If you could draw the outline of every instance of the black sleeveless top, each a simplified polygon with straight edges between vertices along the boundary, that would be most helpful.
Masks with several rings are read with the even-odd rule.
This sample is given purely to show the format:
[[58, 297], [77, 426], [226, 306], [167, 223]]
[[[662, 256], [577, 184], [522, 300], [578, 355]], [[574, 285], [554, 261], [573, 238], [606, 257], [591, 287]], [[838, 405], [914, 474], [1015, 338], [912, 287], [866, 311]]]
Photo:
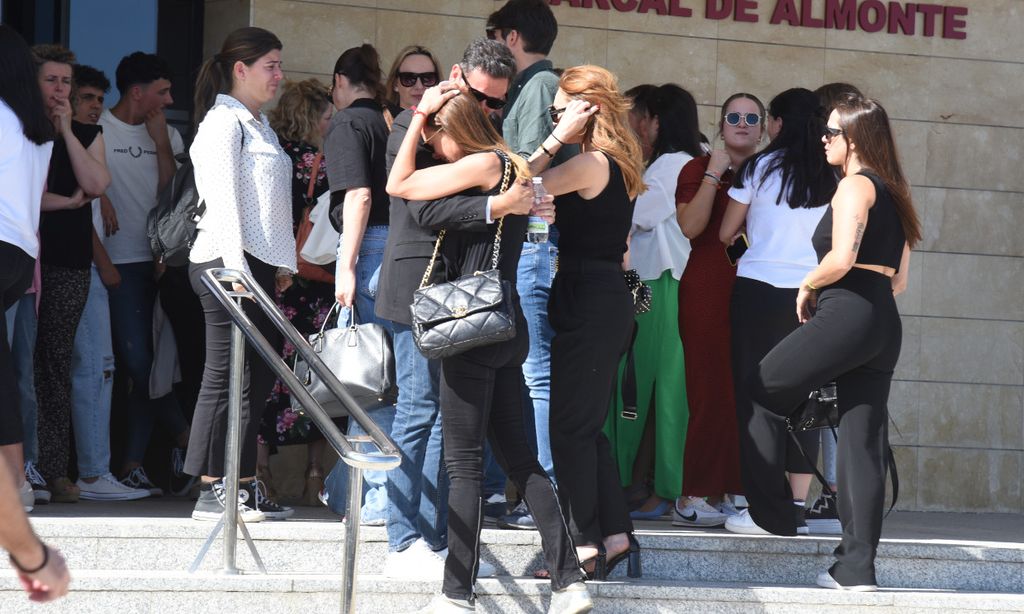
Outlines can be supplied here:
[[[40, 262], [48, 265], [74, 269], [87, 269], [91, 267], [93, 255], [92, 234], [93, 229], [91, 204], [87, 203], [77, 208], [42, 212], [40, 218]], [[47, 191], [63, 196], [72, 196], [79, 186], [71, 162], [66, 143], [63, 138], [57, 138], [54, 143], [47, 180]], [[86, 150], [102, 131], [102, 126], [72, 121], [72, 132]]]
[[[875, 201], [869, 212], [868, 222], [864, 232], [856, 260], [856, 264], [877, 265], [894, 268], [898, 271], [906, 238], [893, 198], [881, 178], [869, 171], [863, 169], [858, 174], [868, 178], [874, 185], [876, 194]], [[812, 241], [819, 263], [832, 248], [833, 209], [830, 205], [819, 223], [812, 237]]]
[[619, 263], [627, 249], [627, 239], [631, 226], [635, 201], [629, 197], [621, 170], [613, 158], [605, 154], [609, 164], [610, 177], [605, 189], [593, 199], [585, 200], [576, 191], [556, 197], [556, 224], [559, 234], [559, 258], [564, 259], [580, 259], [603, 260]]

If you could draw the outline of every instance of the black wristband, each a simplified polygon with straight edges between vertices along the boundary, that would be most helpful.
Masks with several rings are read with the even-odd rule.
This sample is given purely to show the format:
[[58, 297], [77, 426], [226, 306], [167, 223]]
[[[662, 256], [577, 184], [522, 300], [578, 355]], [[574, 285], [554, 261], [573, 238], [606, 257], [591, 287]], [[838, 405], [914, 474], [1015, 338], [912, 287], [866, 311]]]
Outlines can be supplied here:
[[564, 145], [566, 144], [553, 133], [555, 132], [553, 132], [549, 135], [562, 145]]
[[43, 549], [43, 561], [39, 566], [33, 569], [27, 569], [22, 566], [12, 554], [9, 554], [9, 560], [14, 567], [18, 569], [21, 573], [28, 574], [37, 573], [46, 567], [49, 561], [49, 548], [41, 542], [40, 543]]
[[549, 158], [553, 158], [554, 156], [544, 145], [542, 142], [540, 146], [544, 154], [546, 154]]

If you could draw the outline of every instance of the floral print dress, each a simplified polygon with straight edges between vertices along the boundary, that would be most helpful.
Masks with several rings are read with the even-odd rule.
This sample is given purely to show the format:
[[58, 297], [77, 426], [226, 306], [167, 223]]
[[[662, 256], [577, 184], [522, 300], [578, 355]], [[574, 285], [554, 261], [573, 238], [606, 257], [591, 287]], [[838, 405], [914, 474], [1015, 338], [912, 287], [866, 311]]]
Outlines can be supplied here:
[[[288, 388], [278, 379], [269, 396], [259, 432], [259, 441], [272, 446], [302, 444], [321, 439], [322, 435], [309, 417], [301, 414], [292, 408]], [[292, 286], [283, 293], [277, 293], [278, 306], [299, 333], [306, 337], [318, 331], [335, 301], [333, 285], [309, 280], [295, 275]], [[293, 232], [297, 231], [306, 203], [306, 194], [317, 149], [308, 143], [282, 140], [281, 145], [292, 161]], [[317, 173], [313, 195], [314, 200], [328, 190], [326, 166], [322, 160]], [[289, 365], [294, 361], [295, 347], [285, 340], [281, 355]]]

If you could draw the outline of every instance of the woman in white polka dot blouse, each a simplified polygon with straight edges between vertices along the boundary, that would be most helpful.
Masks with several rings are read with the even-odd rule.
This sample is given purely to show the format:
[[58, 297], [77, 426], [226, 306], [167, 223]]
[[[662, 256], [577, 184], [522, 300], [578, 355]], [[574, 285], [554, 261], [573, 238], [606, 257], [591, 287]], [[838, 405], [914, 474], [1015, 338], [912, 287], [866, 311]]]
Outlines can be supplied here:
[[[196, 113], [200, 123], [190, 153], [194, 165], [197, 190], [208, 206], [190, 255], [190, 279], [205, 311], [207, 355], [201, 391], [196, 405], [185, 469], [188, 474], [203, 476], [200, 495], [192, 515], [197, 520], [218, 520], [223, 510], [223, 485], [231, 324], [226, 313], [200, 279], [207, 269], [225, 267], [247, 271], [268, 294], [287, 288], [296, 269], [296, 250], [292, 230], [290, 161], [260, 108], [272, 99], [283, 76], [281, 68], [281, 42], [273, 33], [252, 26], [229, 33], [220, 52], [203, 65], [196, 83]], [[269, 368], [249, 347], [247, 351], [241, 426], [242, 446], [239, 476], [243, 476], [242, 518], [247, 521], [288, 518], [293, 510], [273, 503], [255, 478], [257, 430], [274, 378]], [[274, 345], [279, 345], [282, 337], [256, 305], [247, 300], [244, 308], [262, 334]]]

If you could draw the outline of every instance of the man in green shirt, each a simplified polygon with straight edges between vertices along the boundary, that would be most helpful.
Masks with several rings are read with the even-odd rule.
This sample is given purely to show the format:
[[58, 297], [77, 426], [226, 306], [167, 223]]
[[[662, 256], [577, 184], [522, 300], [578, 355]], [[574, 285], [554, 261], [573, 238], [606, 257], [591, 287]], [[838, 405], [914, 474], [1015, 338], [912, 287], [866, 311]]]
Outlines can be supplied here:
[[[528, 159], [554, 128], [548, 110], [557, 92], [559, 79], [547, 57], [557, 36], [557, 21], [545, 0], [510, 0], [490, 16], [487, 23], [487, 37], [503, 42], [511, 50], [516, 62], [517, 74], [509, 89], [502, 127], [503, 136], [511, 149]], [[554, 479], [548, 427], [550, 388], [550, 345], [553, 333], [547, 318], [547, 306], [557, 253], [557, 230], [551, 227], [549, 242], [524, 243], [518, 270], [517, 288], [528, 327], [530, 342], [529, 354], [523, 365], [524, 378], [529, 390], [529, 403], [524, 404], [527, 425], [535, 425], [538, 460], [550, 477]], [[524, 501], [520, 502], [510, 512], [497, 520], [497, 527], [512, 529], [534, 529], [535, 525]]]

